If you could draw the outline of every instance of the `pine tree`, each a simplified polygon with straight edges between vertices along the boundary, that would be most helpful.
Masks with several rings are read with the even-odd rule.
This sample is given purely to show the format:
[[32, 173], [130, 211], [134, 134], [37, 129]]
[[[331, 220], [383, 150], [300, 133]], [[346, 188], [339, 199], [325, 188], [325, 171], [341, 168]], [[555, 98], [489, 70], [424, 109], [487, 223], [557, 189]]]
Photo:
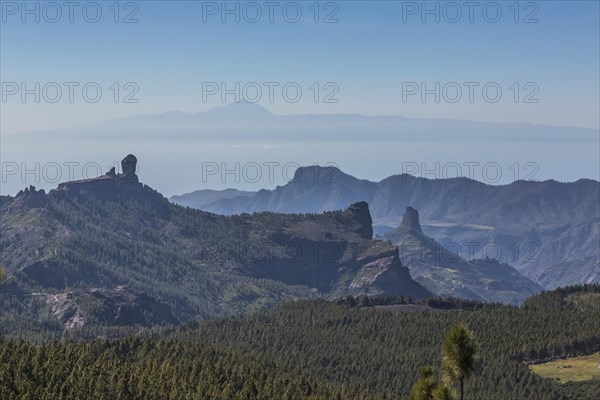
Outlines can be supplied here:
[[444, 339], [441, 346], [442, 360], [442, 366], [445, 379], [452, 383], [458, 383], [459, 387], [459, 396], [460, 400], [464, 400], [464, 383], [474, 372], [476, 357], [478, 351], [472, 333], [466, 325], [461, 323], [450, 330]]
[[434, 368], [431, 366], [425, 366], [420, 368], [418, 372], [419, 378], [414, 385], [411, 390], [408, 400], [433, 400], [433, 391], [437, 384], [434, 377]]

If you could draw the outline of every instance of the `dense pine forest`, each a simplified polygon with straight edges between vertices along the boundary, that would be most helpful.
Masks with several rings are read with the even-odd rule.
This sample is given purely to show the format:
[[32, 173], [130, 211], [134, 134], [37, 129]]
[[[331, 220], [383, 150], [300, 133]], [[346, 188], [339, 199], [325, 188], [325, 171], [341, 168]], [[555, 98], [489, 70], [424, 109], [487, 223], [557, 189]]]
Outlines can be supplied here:
[[180, 327], [138, 331], [135, 335], [117, 340], [97, 339], [89, 341], [54, 340], [35, 343], [6, 338], [0, 340], [0, 399], [405, 399], [417, 377], [418, 368], [425, 365], [440, 366], [440, 344], [446, 332], [456, 324], [463, 323], [470, 327], [480, 350], [473, 376], [465, 384], [465, 399], [526, 399], [539, 400], [596, 399], [600, 397], [600, 381], [561, 384], [538, 377], [528, 370], [527, 362], [554, 356], [566, 356], [600, 351], [600, 285], [566, 288], [533, 296], [522, 307], [441, 300], [424, 302], [420, 305], [384, 305], [399, 301], [348, 299], [342, 301], [306, 300], [283, 304], [276, 309], [260, 311], [251, 315], [184, 324]]

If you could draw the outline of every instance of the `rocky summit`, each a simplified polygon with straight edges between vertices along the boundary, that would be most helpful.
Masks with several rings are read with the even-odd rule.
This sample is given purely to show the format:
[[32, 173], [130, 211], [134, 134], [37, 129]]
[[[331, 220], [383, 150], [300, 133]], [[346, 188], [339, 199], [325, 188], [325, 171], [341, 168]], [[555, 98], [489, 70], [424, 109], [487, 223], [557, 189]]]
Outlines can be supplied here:
[[90, 179], [86, 179], [66, 182], [59, 184], [58, 190], [70, 190], [75, 191], [83, 189], [90, 190], [94, 190], [100, 192], [114, 192], [117, 186], [122, 186], [122, 189], [126, 188], [130, 190], [138, 189], [142, 186], [136, 173], [137, 167], [137, 159], [133, 154], [128, 154], [121, 162], [122, 173], [117, 174], [113, 166], [105, 175]]
[[401, 226], [409, 229], [413, 229], [419, 232], [422, 232], [422, 230], [419, 219], [419, 215], [418, 211], [414, 208], [408, 205], [402, 219]]

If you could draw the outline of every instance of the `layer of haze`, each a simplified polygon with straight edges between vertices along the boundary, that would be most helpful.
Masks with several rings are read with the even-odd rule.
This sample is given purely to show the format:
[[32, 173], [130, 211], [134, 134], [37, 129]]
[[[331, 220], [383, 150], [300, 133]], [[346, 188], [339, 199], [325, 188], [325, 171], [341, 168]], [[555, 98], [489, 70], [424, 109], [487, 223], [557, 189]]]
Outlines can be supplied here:
[[[582, 177], [598, 179], [599, 80], [600, 60], [599, 2], [591, 1], [501, 2], [496, 3], [503, 13], [496, 23], [491, 2], [478, 2], [471, 22], [467, 7], [456, 1], [463, 15], [453, 24], [454, 10], [444, 2], [426, 2], [428, 8], [440, 7], [440, 22], [431, 14], [421, 15], [424, 2], [366, 1], [319, 2], [316, 23], [314, 2], [297, 1], [304, 17], [292, 24], [294, 7], [284, 16], [282, 9], [290, 2], [278, 3], [272, 23], [265, 10], [257, 24], [246, 21], [255, 15], [248, 8], [237, 23], [234, 15], [203, 15], [208, 3], [223, 8], [223, 2], [145, 1], [120, 3], [118, 23], [114, 23], [114, 2], [100, 2], [103, 14], [98, 23], [85, 22], [81, 12], [86, 3], [79, 3], [71, 24], [65, 10], [59, 22], [34, 21], [34, 16], [6, 9], [6, 3], [33, 8], [41, 2], [2, 2], [0, 33], [0, 77], [3, 85], [0, 119], [2, 169], [2, 194], [13, 194], [27, 184], [51, 189], [57, 183], [41, 170], [50, 162], [61, 165], [61, 180], [82, 177], [81, 165], [99, 163], [103, 172], [129, 152], [139, 155], [142, 180], [168, 195], [206, 187], [214, 188], [235, 187], [252, 190], [286, 183], [281, 169], [274, 180], [262, 178], [255, 182], [234, 175], [202, 177], [205, 163], [247, 164], [252, 162], [302, 165], [334, 163], [355, 176], [375, 180], [406, 171], [408, 162], [434, 170], [430, 177], [444, 177], [444, 166], [463, 165], [460, 175], [468, 175], [464, 163], [499, 163], [503, 177], [496, 181], [476, 169], [473, 178], [498, 184], [528, 177], [535, 167], [534, 179], [575, 180]], [[159, 114], [173, 110], [195, 113], [236, 101], [235, 95], [202, 97], [205, 82], [224, 83], [228, 88], [253, 82], [297, 83], [304, 91], [298, 102], [286, 101], [279, 90], [271, 103], [264, 91], [259, 103], [275, 114], [327, 114], [396, 115], [414, 118], [545, 124], [590, 129], [584, 132], [568, 128], [550, 140], [536, 135], [515, 140], [513, 125], [506, 125], [506, 137], [465, 137], [442, 126], [438, 133], [446, 138], [423, 138], [404, 131], [395, 140], [369, 141], [369, 136], [344, 138], [345, 126], [339, 125], [337, 140], [261, 138], [248, 134], [246, 140], [231, 140], [219, 133], [200, 132], [194, 140], [175, 140], [168, 130], [150, 140], [138, 134], [102, 140], [103, 131], [81, 129], [81, 138], [73, 139], [80, 127], [140, 114]], [[7, 84], [14, 82], [32, 88], [36, 83], [97, 82], [104, 96], [96, 103], [85, 102], [79, 89], [71, 103], [66, 94], [56, 103], [6, 93]], [[463, 87], [463, 97], [455, 103], [428, 95], [423, 103], [419, 94], [403, 100], [403, 84], [407, 82], [425, 83], [429, 88], [454, 81]], [[137, 103], [123, 103], [126, 92], [122, 87], [116, 104], [111, 86], [131, 82], [138, 86]], [[498, 102], [485, 101], [480, 88], [492, 81], [504, 90]], [[335, 83], [337, 102], [324, 102], [327, 83]], [[469, 102], [465, 81], [479, 83], [473, 102]], [[63, 163], [79, 162], [79, 170], [71, 177]], [[43, 141], [37, 135], [16, 138], [28, 131], [43, 131]], [[532, 98], [538, 102], [523, 102], [533, 87], [539, 89]], [[314, 82], [319, 84], [318, 102], [314, 98]], [[225, 2], [232, 9], [248, 3]], [[130, 13], [137, 23], [122, 23]], [[518, 102], [514, 97], [514, 82], [519, 86]], [[311, 123], [302, 127], [316, 135]], [[447, 175], [457, 174], [455, 168], [447, 167]], [[16, 165], [19, 169], [13, 176], [9, 170]], [[27, 168], [41, 171], [27, 175]], [[238, 132], [243, 134], [243, 117]], [[60, 136], [67, 129], [72, 136]]]

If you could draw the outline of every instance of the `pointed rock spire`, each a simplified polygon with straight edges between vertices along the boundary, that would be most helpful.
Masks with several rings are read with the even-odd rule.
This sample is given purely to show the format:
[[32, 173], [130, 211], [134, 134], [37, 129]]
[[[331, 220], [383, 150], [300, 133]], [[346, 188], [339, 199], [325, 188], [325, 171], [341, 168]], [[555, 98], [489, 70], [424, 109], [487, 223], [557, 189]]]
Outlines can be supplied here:
[[401, 225], [412, 228], [420, 232], [423, 232], [419, 220], [419, 213], [415, 208], [408, 206], [403, 216], [402, 223]]

